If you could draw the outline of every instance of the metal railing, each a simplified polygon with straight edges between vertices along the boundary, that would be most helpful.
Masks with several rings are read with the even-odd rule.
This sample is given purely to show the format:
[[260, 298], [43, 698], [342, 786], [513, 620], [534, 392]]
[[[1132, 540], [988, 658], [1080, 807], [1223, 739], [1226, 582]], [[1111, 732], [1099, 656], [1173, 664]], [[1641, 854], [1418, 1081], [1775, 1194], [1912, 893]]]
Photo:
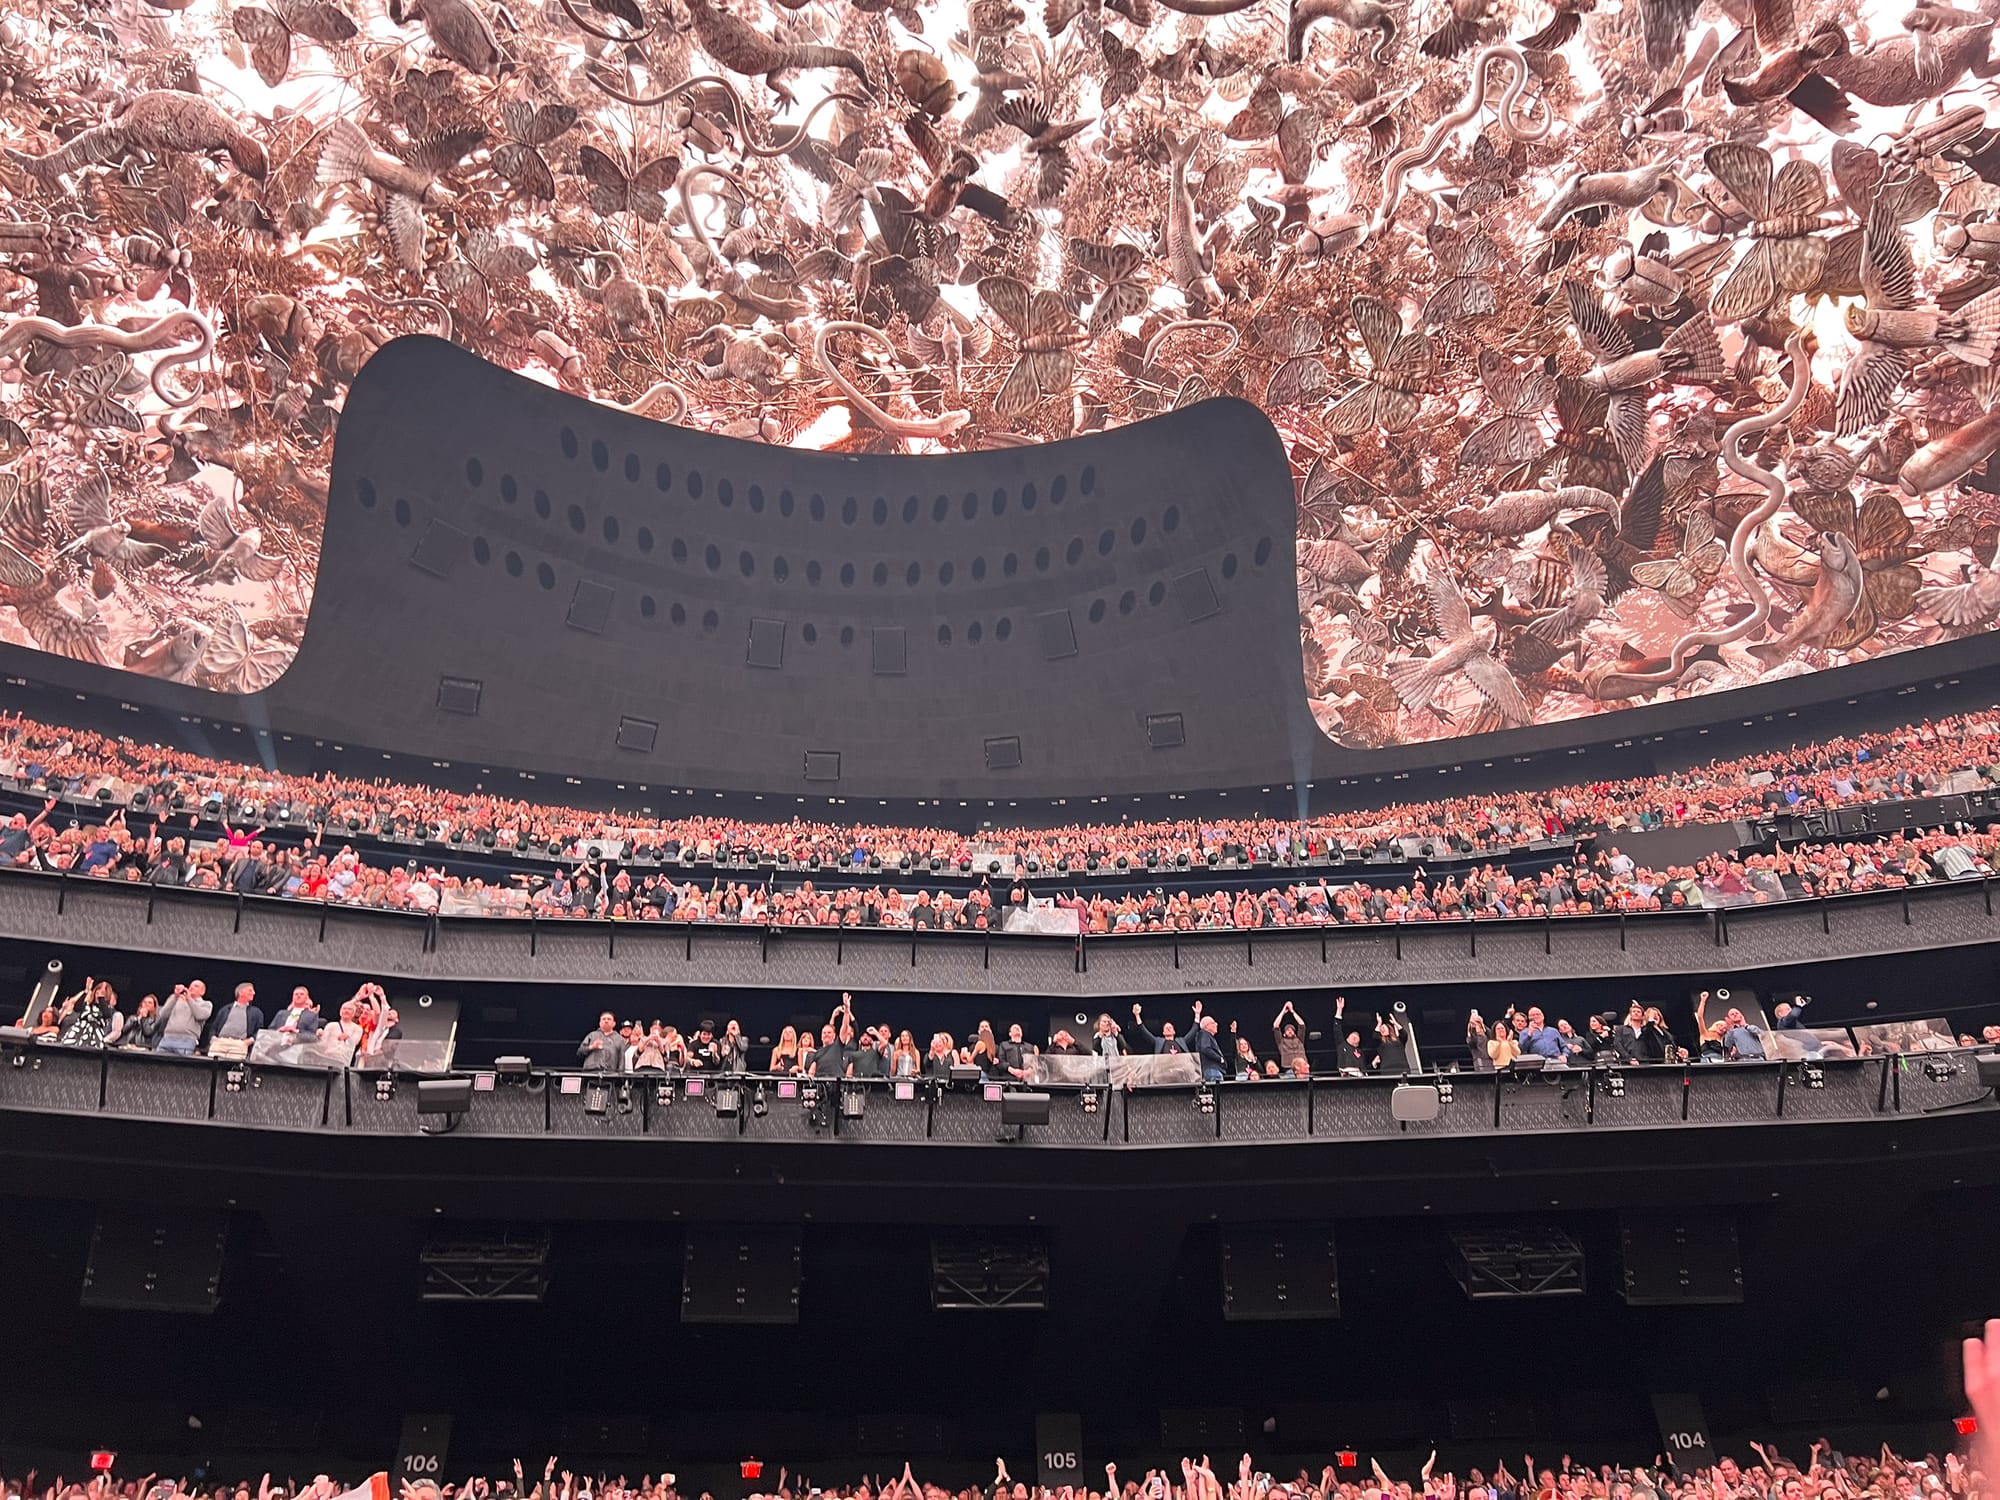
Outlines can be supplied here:
[[606, 1074], [553, 1070], [458, 1070], [470, 1090], [447, 1115], [422, 1112], [425, 1078], [392, 1072], [336, 1071], [8, 1042], [0, 1047], [0, 1111], [90, 1115], [361, 1136], [455, 1135], [726, 1142], [1012, 1143], [1070, 1147], [1147, 1147], [1506, 1135], [1585, 1130], [1666, 1130], [1775, 1123], [1862, 1123], [1968, 1110], [2000, 1110], [1992, 1082], [1981, 1083], [1980, 1052], [1966, 1049], [1815, 1061], [1560, 1068], [1521, 1073], [1432, 1073], [1403, 1079], [1330, 1077], [1127, 1090], [1054, 1087], [1031, 1091], [1049, 1099], [1049, 1122], [1020, 1126], [1003, 1120], [1006, 1101], [1026, 1091], [1009, 1086], [929, 1080], [824, 1082], [753, 1075]]

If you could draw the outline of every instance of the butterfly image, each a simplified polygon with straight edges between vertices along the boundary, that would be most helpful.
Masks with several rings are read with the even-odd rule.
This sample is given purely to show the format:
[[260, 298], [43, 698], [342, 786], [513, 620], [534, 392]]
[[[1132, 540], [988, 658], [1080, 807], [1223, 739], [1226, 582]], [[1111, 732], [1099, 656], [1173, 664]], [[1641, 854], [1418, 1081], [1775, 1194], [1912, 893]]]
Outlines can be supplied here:
[[1069, 394], [1074, 374], [1073, 344], [1080, 338], [1068, 301], [1052, 290], [1031, 290], [1018, 280], [1007, 276], [988, 276], [978, 281], [977, 290], [985, 305], [1017, 339], [1020, 353], [994, 401], [994, 412], [1008, 420], [1028, 414], [1041, 398]]
[[1362, 295], [1352, 298], [1351, 313], [1369, 358], [1370, 369], [1326, 414], [1328, 430], [1348, 437], [1371, 429], [1392, 434], [1406, 430], [1421, 412], [1423, 388], [1436, 365], [1430, 341], [1420, 333], [1404, 331], [1399, 312], [1379, 298]]
[[1518, 365], [1492, 350], [1482, 350], [1478, 359], [1479, 376], [1488, 398], [1500, 412], [1469, 434], [1457, 458], [1457, 469], [1507, 466], [1537, 459], [1546, 449], [1540, 417], [1556, 395], [1556, 378], [1537, 365]]
[[1266, 389], [1265, 404], [1272, 406], [1297, 405], [1315, 400], [1327, 390], [1331, 377], [1320, 355], [1326, 350], [1325, 327], [1316, 319], [1302, 314], [1291, 318], [1262, 319], [1254, 331], [1257, 341], [1281, 360]]
[[273, 88], [284, 81], [291, 66], [294, 37], [301, 37], [324, 46], [336, 46], [351, 40], [359, 33], [356, 24], [336, 7], [321, 0], [271, 0], [271, 8], [249, 4], [236, 10], [231, 17], [232, 28], [249, 47], [252, 66], [265, 84]]
[[450, 69], [421, 70], [413, 68], [405, 75], [402, 85], [392, 98], [392, 106], [411, 136], [421, 136], [428, 131], [432, 115], [441, 106], [450, 102], [455, 90], [455, 78]]
[[1829, 201], [1821, 170], [1810, 162], [1797, 158], [1776, 169], [1769, 151], [1746, 142], [1725, 140], [1707, 148], [1703, 163], [1743, 207], [1753, 221], [1749, 248], [1712, 296], [1711, 315], [1722, 322], [1759, 316], [1783, 296], [1814, 290], [1827, 264], [1828, 241], [1812, 232]]
[[109, 429], [138, 432], [144, 427], [138, 413], [119, 398], [121, 386], [126, 382], [131, 363], [128, 355], [114, 350], [98, 361], [75, 371], [66, 388], [75, 419], [81, 425], [94, 429]]
[[481, 227], [467, 236], [462, 249], [463, 258], [446, 262], [435, 271], [437, 284], [474, 324], [484, 323], [491, 311], [494, 285], [526, 277], [537, 263], [534, 253], [522, 245], [501, 239], [493, 230]]
[[1678, 556], [1633, 564], [1630, 571], [1635, 583], [1658, 592], [1671, 609], [1684, 618], [1692, 618], [1707, 595], [1728, 556], [1728, 547], [1718, 539], [1714, 518], [1706, 509], [1696, 509], [1689, 514]]
[[1143, 60], [1137, 48], [1126, 44], [1110, 29], [1100, 32], [1100, 43], [1105, 65], [1104, 75], [1100, 85], [1100, 107], [1107, 110], [1123, 100], [1137, 95], [1143, 80]]
[[536, 105], [523, 101], [512, 101], [501, 107], [501, 121], [506, 140], [492, 151], [493, 170], [530, 199], [553, 201], [557, 193], [552, 171], [539, 148], [547, 146], [571, 129], [579, 116], [576, 107], [569, 105]]
[[656, 158], [629, 172], [618, 162], [600, 150], [586, 145], [579, 149], [579, 169], [589, 185], [588, 200], [592, 211], [606, 217], [628, 211], [649, 223], [660, 223], [666, 214], [663, 194], [679, 180], [680, 158], [670, 155]]
[[1427, 239], [1441, 279], [1424, 305], [1423, 317], [1426, 324], [1448, 323], [1495, 312], [1497, 305], [1496, 291], [1484, 275], [1500, 264], [1499, 248], [1491, 237], [1478, 229], [1468, 233], [1436, 223], [1427, 230]]
[[1126, 243], [1100, 244], [1073, 236], [1068, 243], [1070, 260], [1104, 286], [1097, 296], [1088, 327], [1089, 335], [1094, 339], [1123, 320], [1142, 313], [1149, 304], [1150, 294], [1144, 284], [1134, 277], [1144, 262], [1144, 252], [1139, 246]]

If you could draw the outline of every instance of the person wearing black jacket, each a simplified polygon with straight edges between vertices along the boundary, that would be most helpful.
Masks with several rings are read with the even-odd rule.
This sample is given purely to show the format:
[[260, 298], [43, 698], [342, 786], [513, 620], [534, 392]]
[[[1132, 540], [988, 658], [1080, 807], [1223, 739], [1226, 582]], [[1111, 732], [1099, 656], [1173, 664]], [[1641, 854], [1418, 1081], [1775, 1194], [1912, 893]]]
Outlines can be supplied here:
[[1345, 996], [1337, 996], [1335, 1013], [1336, 1067], [1342, 1075], [1359, 1076], [1364, 1072], [1360, 1030], [1350, 1027], [1344, 1016]]
[[142, 998], [135, 1013], [125, 1024], [117, 1042], [118, 1047], [151, 1052], [155, 1050], [165, 1029], [166, 1019], [160, 1010], [156, 995], [148, 994]]
[[1401, 1076], [1409, 1071], [1407, 1032], [1402, 1021], [1395, 1016], [1379, 1018], [1376, 1030], [1378, 1042], [1374, 1065], [1374, 1071], [1386, 1076]]
[[1156, 1035], [1147, 1029], [1143, 1021], [1141, 1004], [1135, 1003], [1132, 1008], [1135, 1031], [1138, 1041], [1137, 1051], [1141, 1053], [1151, 1053], [1159, 1055], [1186, 1055], [1192, 1050], [1189, 1045], [1176, 1035], [1172, 1023], [1163, 1023], [1160, 1034]]
[[1213, 1016], [1204, 1016], [1201, 1012], [1201, 1004], [1198, 1000], [1195, 1004], [1195, 1024], [1189, 1035], [1190, 1049], [1198, 1059], [1205, 1082], [1222, 1081], [1228, 1074], [1229, 1059], [1220, 1042], [1217, 1024]]
[[1010, 1076], [1018, 1080], [1027, 1079], [1033, 1053], [1032, 1049], [1025, 1044], [1023, 1029], [1019, 1022], [1009, 1026], [1007, 1038], [998, 1044], [998, 1053], [1003, 1070]]
[[1657, 1007], [1649, 1007], [1644, 1012], [1644, 1025], [1639, 1034], [1639, 1051], [1636, 1060], [1647, 1063], [1665, 1063], [1679, 1060], [1679, 1050], [1662, 1014]]
[[1585, 1033], [1582, 1038], [1584, 1046], [1583, 1056], [1593, 1063], [1612, 1063], [1624, 1060], [1619, 1037], [1604, 1015], [1593, 1014], [1588, 1019]]
[[168, 840], [155, 856], [146, 877], [154, 885], [177, 886], [185, 885], [194, 864], [186, 853], [185, 840], [176, 836]]

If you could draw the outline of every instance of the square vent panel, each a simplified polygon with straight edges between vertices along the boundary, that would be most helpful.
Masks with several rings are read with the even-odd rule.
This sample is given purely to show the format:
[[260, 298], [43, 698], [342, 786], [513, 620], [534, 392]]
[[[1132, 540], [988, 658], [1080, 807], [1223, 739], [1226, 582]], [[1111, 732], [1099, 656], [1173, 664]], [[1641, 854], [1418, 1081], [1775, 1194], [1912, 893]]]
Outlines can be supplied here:
[[456, 526], [432, 518], [412, 553], [410, 561], [418, 569], [439, 578], [448, 578], [467, 552], [468, 534]]
[[589, 579], [580, 579], [576, 584], [567, 615], [567, 624], [573, 628], [593, 634], [601, 634], [607, 626], [616, 591], [608, 585]]
[[659, 726], [656, 722], [629, 716], [621, 716], [615, 738], [615, 743], [619, 749], [649, 754], [655, 747]]
[[465, 715], [475, 715], [479, 712], [483, 683], [478, 680], [445, 676], [440, 678], [437, 696], [437, 707], [442, 711]]
[[841, 766], [840, 752], [818, 751], [806, 751], [804, 759], [804, 779], [809, 782], [834, 782], [839, 779]]
[[1149, 745], [1155, 749], [1173, 748], [1185, 744], [1184, 716], [1180, 713], [1151, 714], [1146, 717], [1146, 729]]
[[1176, 576], [1171, 583], [1171, 592], [1185, 620], [1190, 623], [1207, 618], [1219, 613], [1221, 606], [1212, 581], [1205, 567]]
[[1077, 656], [1078, 647], [1072, 617], [1068, 608], [1038, 613], [1035, 619], [1041, 653], [1045, 660], [1054, 660]]
[[873, 672], [878, 675], [903, 675], [907, 670], [907, 630], [900, 626], [879, 626], [871, 628], [871, 663]]
[[782, 667], [786, 630], [786, 621], [752, 617], [747, 648], [747, 664], [753, 668], [776, 669]]
[[991, 771], [1017, 769], [1021, 763], [1021, 742], [1018, 735], [986, 739], [984, 743], [984, 758], [986, 768]]

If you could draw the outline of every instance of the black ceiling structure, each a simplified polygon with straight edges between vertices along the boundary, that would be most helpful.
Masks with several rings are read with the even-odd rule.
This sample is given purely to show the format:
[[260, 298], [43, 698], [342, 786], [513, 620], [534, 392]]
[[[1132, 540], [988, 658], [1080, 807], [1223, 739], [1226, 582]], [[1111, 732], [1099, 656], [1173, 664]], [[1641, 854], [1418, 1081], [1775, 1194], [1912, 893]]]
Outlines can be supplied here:
[[[1348, 752], [1314, 725], [1299, 661], [1293, 484], [1282, 441], [1255, 405], [1226, 398], [1068, 442], [937, 457], [839, 455], [740, 442], [646, 420], [519, 378], [434, 338], [405, 338], [384, 346], [352, 386], [336, 451], [320, 569], [304, 643], [290, 670], [265, 692], [237, 697], [0, 644], [0, 665], [31, 712], [52, 702], [85, 723], [94, 706], [159, 716], [131, 731], [172, 736], [177, 718], [251, 731], [263, 756], [284, 764], [287, 735], [425, 764], [466, 764], [652, 787], [841, 798], [1026, 800], [1330, 784], [1566, 752], [1644, 757], [1647, 739], [1775, 718], [1773, 733], [1806, 738], [1885, 711], [1868, 703], [1922, 684], [1976, 700], [2000, 691], [2000, 636], [1986, 634], [1767, 685], [1460, 740]], [[178, 734], [194, 748], [218, 748], [198, 724]], [[1934, 700], [1904, 700], [1911, 715], [1947, 710]]]

